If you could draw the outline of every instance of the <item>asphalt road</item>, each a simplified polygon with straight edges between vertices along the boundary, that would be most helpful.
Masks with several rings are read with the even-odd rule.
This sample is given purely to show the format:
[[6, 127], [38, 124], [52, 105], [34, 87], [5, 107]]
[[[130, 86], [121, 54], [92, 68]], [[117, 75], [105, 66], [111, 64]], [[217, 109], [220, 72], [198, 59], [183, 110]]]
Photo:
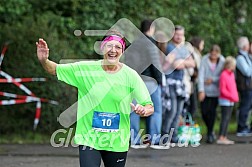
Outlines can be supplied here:
[[[187, 166], [198, 167], [252, 167], [252, 137], [246, 138], [238, 138], [234, 136], [229, 138], [231, 138], [237, 142], [237, 144], [228, 146], [213, 144], [211, 145], [202, 143], [199, 147], [194, 148], [190, 146], [188, 147], [173, 147], [167, 150], [154, 150], [150, 148], [136, 150], [131, 148], [128, 154], [126, 167], [183, 167]], [[36, 145], [32, 144], [28, 145], [20, 145], [14, 144], [8, 145], [0, 145], [0, 167], [70, 167], [79, 167], [78, 156], [78, 148], [68, 147], [55, 148], [50, 145]]]

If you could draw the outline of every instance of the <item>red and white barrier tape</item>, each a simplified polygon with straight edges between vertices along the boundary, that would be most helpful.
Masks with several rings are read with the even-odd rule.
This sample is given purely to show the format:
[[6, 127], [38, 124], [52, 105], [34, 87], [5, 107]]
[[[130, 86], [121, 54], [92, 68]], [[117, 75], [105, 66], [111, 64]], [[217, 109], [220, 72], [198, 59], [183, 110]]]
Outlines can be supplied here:
[[6, 79], [0, 79], [0, 83], [8, 83], [19, 82], [17, 83], [24, 82], [44, 82], [48, 79], [44, 78], [15, 78], [11, 79], [10, 78]]
[[4, 56], [7, 50], [7, 46], [6, 44], [2, 50], [0, 58], [0, 66], [1, 66]]
[[[58, 105], [58, 102], [56, 101], [43, 98], [36, 97], [32, 96], [21, 95], [5, 92], [0, 92], [0, 96], [11, 97], [11, 98], [26, 99], [28, 104], [28, 102], [36, 102], [38, 101], [45, 102], [52, 104], [57, 105]], [[7, 102], [6, 105], [8, 104]], [[0, 104], [1, 106], [1, 102]], [[9, 105], [11, 105], [10, 103]]]
[[[56, 105], [58, 105], [58, 102], [53, 100], [49, 100], [44, 98], [40, 98], [35, 95], [34, 93], [21, 83], [22, 82], [30, 82], [39, 81], [41, 82], [46, 81], [46, 78], [13, 78], [12, 76], [1, 70], [1, 67], [0, 70], [0, 75], [1, 75], [7, 79], [0, 79], [0, 83], [12, 83], [18, 87], [27, 94], [30, 96], [23, 95], [19, 95], [11, 93], [4, 92], [0, 92], [0, 95], [3, 96], [14, 98], [16, 99], [6, 100], [0, 100], [0, 105], [10, 105], [28, 103], [33, 102], [37, 102], [36, 107], [36, 112], [34, 122], [34, 130], [36, 129], [39, 122], [40, 117], [41, 113], [41, 102], [47, 102]], [[2, 50], [0, 57], [0, 68], [3, 61], [5, 53], [6, 53], [8, 47], [6, 44]]]
[[41, 114], [41, 103], [39, 100], [36, 105], [36, 112], [35, 116], [33, 129], [36, 130], [37, 126], [38, 125]]
[[23, 99], [9, 100], [0, 100], [0, 105], [7, 105], [22, 104], [26, 103], [35, 102], [33, 100], [26, 98], [28, 99]]
[[[27, 87], [22, 84], [18, 82], [13, 81], [12, 83], [18, 87], [22, 90], [27, 94], [31, 96], [34, 96], [35, 98], [35, 94], [32, 93]], [[0, 71], [0, 75], [2, 75], [4, 77], [8, 80], [15, 80], [12, 76], [1, 70]]]

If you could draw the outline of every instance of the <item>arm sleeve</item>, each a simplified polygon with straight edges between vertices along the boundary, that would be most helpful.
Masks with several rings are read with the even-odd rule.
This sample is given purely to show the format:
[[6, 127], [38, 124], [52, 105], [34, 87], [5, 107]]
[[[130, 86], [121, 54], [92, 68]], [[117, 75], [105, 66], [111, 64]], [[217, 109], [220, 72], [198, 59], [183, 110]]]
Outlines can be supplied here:
[[71, 63], [67, 64], [58, 64], [56, 67], [56, 73], [58, 80], [62, 81], [72, 86], [73, 86], [77, 87], [79, 83], [78, 78], [80, 78], [76, 76], [76, 71], [79, 71], [79, 63]]
[[220, 93], [226, 97], [230, 97], [230, 94], [228, 90], [227, 89], [226, 77], [228, 76], [224, 76], [226, 75], [222, 73], [219, 80], [219, 87]]
[[251, 77], [252, 75], [252, 68], [250, 68], [247, 62], [244, 57], [240, 56], [238, 56], [237, 59], [237, 67], [243, 75], [247, 77]]
[[133, 89], [134, 87], [133, 94], [133, 98], [136, 99], [137, 103], [142, 105], [144, 106], [148, 104], [149, 104], [153, 105], [153, 101], [152, 103], [151, 98], [148, 90], [146, 86], [140, 76], [136, 73], [135, 73], [133, 81], [132, 79]]
[[198, 87], [199, 91], [198, 89], [199, 92], [204, 92], [204, 72], [205, 68], [204, 70], [204, 65], [202, 61], [201, 62], [200, 69], [199, 70], [198, 83]]

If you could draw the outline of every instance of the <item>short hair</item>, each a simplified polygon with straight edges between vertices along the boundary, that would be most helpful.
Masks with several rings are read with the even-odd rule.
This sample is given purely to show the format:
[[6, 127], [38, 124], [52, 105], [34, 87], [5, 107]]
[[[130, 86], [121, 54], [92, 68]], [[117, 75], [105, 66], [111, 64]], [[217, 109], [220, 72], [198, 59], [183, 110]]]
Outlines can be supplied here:
[[237, 41], [237, 45], [239, 49], [243, 49], [245, 45], [249, 43], [248, 37], [244, 36], [240, 37], [239, 37]]
[[175, 27], [175, 31], [181, 30], [185, 31], [185, 28], [184, 27], [180, 25], [176, 25]]
[[141, 23], [141, 32], [144, 33], [146, 33], [149, 29], [150, 31], [150, 28], [153, 22], [153, 20], [147, 19], [145, 21], [144, 19]]
[[210, 52], [211, 52], [215, 51], [219, 53], [221, 53], [221, 49], [219, 45], [215, 44], [211, 47]]
[[224, 68], [222, 69], [228, 69], [232, 66], [236, 66], [236, 59], [234, 57], [230, 56], [229, 56], [227, 57], [226, 57], [224, 65]]

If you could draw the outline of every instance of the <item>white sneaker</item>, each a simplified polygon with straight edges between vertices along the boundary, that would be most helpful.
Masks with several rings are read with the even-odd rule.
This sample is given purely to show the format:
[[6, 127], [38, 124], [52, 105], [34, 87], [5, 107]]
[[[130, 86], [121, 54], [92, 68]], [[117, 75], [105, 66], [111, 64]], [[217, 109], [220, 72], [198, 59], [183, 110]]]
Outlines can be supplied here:
[[227, 145], [231, 145], [235, 144], [235, 142], [227, 139], [225, 140], [219, 140], [221, 139], [217, 140], [217, 144]]
[[169, 149], [171, 147], [168, 145], [150, 145], [150, 148], [154, 149], [161, 150]]
[[130, 147], [134, 149], [144, 149], [148, 147], [148, 144], [144, 144], [142, 145], [131, 145]]

